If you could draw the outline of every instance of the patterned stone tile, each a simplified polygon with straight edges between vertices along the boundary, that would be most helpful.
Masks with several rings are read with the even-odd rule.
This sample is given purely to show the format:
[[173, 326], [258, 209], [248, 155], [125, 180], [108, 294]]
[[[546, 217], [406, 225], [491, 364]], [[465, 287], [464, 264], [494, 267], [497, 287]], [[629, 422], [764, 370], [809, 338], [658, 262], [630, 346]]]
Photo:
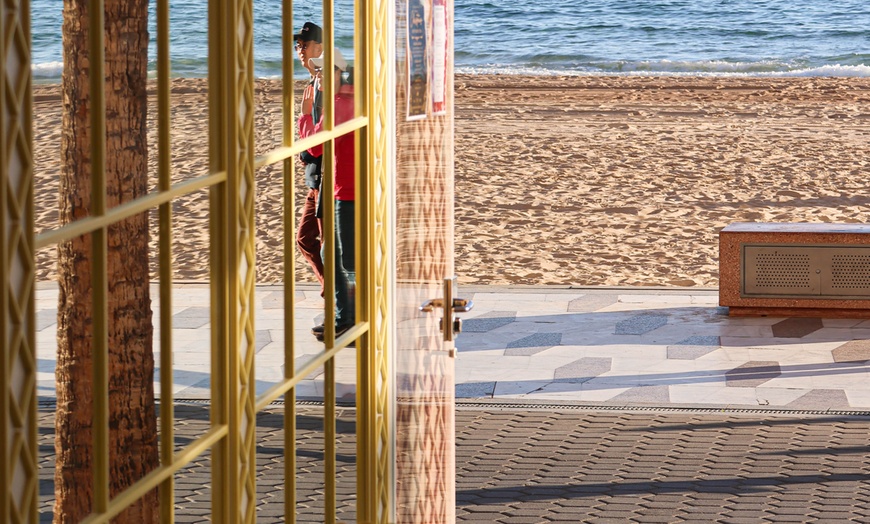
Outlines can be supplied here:
[[567, 311], [571, 312], [593, 312], [618, 302], [618, 295], [594, 295], [588, 295], [572, 300], [568, 305]]
[[210, 322], [210, 307], [189, 307], [173, 315], [173, 328], [186, 329], [196, 329], [204, 326]]
[[844, 391], [840, 389], [814, 389], [795, 400], [787, 404], [787, 407], [795, 409], [819, 409], [826, 410], [847, 409], [851, 407]]
[[57, 311], [56, 307], [51, 309], [44, 309], [36, 311], [36, 332], [41, 331], [57, 323]]
[[496, 387], [496, 382], [476, 382], [472, 383], [455, 384], [455, 396], [458, 398], [473, 398], [492, 397]]
[[571, 363], [557, 368], [554, 373], [554, 379], [559, 382], [582, 383], [608, 372], [612, 369], [612, 359], [599, 357], [585, 357]]
[[667, 346], [667, 359], [693, 360], [717, 350], [721, 345], [719, 336], [709, 336], [695, 335], [687, 338], [673, 345]]
[[800, 338], [819, 330], [824, 327], [822, 319], [818, 318], [789, 318], [772, 325], [773, 336], [779, 338]]
[[634, 387], [610, 399], [611, 402], [640, 403], [651, 403], [655, 404], [670, 403], [669, 387], [666, 385], [658, 386], [642, 386]]
[[259, 353], [261, 350], [272, 342], [272, 336], [270, 330], [256, 330], [255, 333], [255, 353]]
[[463, 332], [471, 333], [478, 332], [487, 332], [512, 323], [516, 321], [517, 311], [491, 311], [477, 317], [463, 320]]
[[756, 387], [770, 380], [778, 377], [782, 374], [779, 362], [771, 361], [750, 361], [740, 366], [725, 373], [726, 379], [726, 385], [729, 387]]
[[857, 362], [870, 361], [870, 341], [866, 340], [852, 340], [836, 348], [832, 351], [832, 355], [835, 362]]
[[621, 321], [616, 324], [615, 334], [620, 335], [642, 335], [649, 332], [666, 325], [669, 317], [664, 314], [651, 313], [637, 315]]
[[[264, 309], [284, 309], [284, 295], [283, 291], [273, 291], [266, 294], [262, 297], [262, 305]], [[297, 303], [306, 299], [306, 296], [304, 291], [297, 289], [295, 294], [294, 302]]]
[[546, 350], [561, 343], [562, 333], [536, 333], [508, 343], [504, 354], [507, 356], [526, 356], [535, 354]]

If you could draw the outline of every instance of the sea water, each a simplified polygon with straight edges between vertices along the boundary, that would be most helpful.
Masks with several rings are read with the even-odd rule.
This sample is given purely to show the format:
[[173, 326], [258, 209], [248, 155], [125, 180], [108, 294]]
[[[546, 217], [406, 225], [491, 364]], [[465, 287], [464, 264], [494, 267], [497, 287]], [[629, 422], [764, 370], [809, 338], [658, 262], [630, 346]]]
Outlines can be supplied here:
[[[533, 0], [456, 0], [455, 5], [455, 65], [458, 73], [594, 75], [598, 74], [625, 75], [870, 76], [870, 3], [866, 0]], [[172, 0], [170, 11], [170, 42], [173, 76], [198, 77], [207, 75], [207, 0]], [[52, 83], [60, 78], [62, 54], [62, 0], [31, 0], [34, 80]], [[255, 76], [266, 78], [281, 76], [282, 35], [281, 0], [254, 0], [254, 40]], [[336, 43], [348, 57], [353, 53], [353, 0], [335, 0]], [[320, 20], [321, 0], [295, 1], [293, 29], [298, 29], [305, 20]], [[152, 43], [149, 53], [150, 70], [156, 69], [156, 2], [151, 1], [149, 27]]]

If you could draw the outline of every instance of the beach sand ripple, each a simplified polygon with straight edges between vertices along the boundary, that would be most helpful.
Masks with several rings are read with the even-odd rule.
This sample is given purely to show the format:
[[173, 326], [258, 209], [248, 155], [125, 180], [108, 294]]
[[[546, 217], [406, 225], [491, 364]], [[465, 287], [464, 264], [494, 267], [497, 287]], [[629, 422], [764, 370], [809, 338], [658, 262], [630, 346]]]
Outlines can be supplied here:
[[[870, 78], [535, 77], [474, 75], [456, 77], [456, 270], [462, 284], [530, 284], [634, 286], [718, 286], [718, 230], [733, 222], [756, 221], [795, 222], [865, 222], [870, 208], [865, 183], [870, 166], [865, 147], [870, 140]], [[179, 79], [172, 82], [172, 179], [178, 182], [208, 173], [207, 102], [204, 79]], [[35, 199], [37, 231], [56, 227], [61, 123], [59, 86], [34, 86]], [[283, 282], [283, 249], [284, 231], [282, 167], [268, 166], [257, 171], [257, 279], [264, 283]], [[173, 203], [173, 256], [177, 280], [207, 279], [209, 253], [208, 190], [201, 190]], [[281, 145], [281, 82], [258, 80], [256, 92], [256, 155]], [[156, 100], [152, 92], [149, 141], [152, 187], [156, 187]], [[53, 280], [55, 271], [54, 248], [38, 252], [37, 280]], [[311, 272], [296, 253], [296, 279], [313, 282]], [[295, 174], [297, 206], [304, 194], [299, 171]], [[156, 270], [156, 213], [152, 213], [152, 244]]]

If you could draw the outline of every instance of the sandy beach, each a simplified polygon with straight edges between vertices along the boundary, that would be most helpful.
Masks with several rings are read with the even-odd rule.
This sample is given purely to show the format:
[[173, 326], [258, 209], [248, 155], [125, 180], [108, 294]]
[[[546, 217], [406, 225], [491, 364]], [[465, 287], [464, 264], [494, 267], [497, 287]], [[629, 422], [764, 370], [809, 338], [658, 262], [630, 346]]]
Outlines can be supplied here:
[[[474, 75], [456, 77], [456, 267], [462, 284], [526, 284], [635, 286], [718, 286], [717, 232], [731, 222], [749, 221], [854, 223], [867, 221], [870, 208], [866, 179], [870, 173], [870, 78], [741, 78], [707, 77], [538, 77]], [[34, 86], [35, 201], [37, 231], [56, 227], [61, 115], [60, 85]], [[181, 79], [173, 81], [173, 180], [183, 180], [207, 173], [207, 105], [205, 80]], [[173, 204], [175, 277], [178, 281], [207, 279], [208, 247], [208, 192], [203, 190]], [[282, 173], [271, 166], [258, 171], [257, 234], [258, 281], [266, 283], [282, 282]], [[281, 87], [278, 81], [257, 81], [255, 122], [258, 155], [281, 143]], [[37, 280], [52, 280], [55, 272], [54, 249], [39, 251]], [[152, 95], [150, 164], [156, 172], [156, 100]], [[314, 281], [308, 267], [297, 257], [297, 280]], [[152, 220], [152, 242], [156, 256], [156, 220]]]

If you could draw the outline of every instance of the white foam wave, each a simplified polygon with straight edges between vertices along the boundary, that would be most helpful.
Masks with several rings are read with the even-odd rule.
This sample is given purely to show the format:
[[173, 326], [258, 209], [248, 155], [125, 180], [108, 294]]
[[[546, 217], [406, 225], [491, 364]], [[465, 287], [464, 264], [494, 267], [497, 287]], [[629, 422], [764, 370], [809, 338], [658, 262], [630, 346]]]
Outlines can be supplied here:
[[785, 70], [765, 70], [759, 67], [750, 68], [722, 62], [720, 67], [702, 67], [664, 68], [624, 68], [620, 70], [609, 70], [584, 67], [574, 69], [562, 67], [550, 68], [539, 66], [526, 66], [491, 64], [475, 66], [456, 66], [456, 73], [463, 74], [517, 75], [542, 76], [693, 76], [756, 77], [870, 77], [870, 66], [864, 65], [847, 66], [841, 65], [833, 65]]
[[32, 73], [34, 78], [41, 79], [59, 79], [61, 76], [63, 68], [63, 61], [54, 61], [51, 62], [32, 64]]

